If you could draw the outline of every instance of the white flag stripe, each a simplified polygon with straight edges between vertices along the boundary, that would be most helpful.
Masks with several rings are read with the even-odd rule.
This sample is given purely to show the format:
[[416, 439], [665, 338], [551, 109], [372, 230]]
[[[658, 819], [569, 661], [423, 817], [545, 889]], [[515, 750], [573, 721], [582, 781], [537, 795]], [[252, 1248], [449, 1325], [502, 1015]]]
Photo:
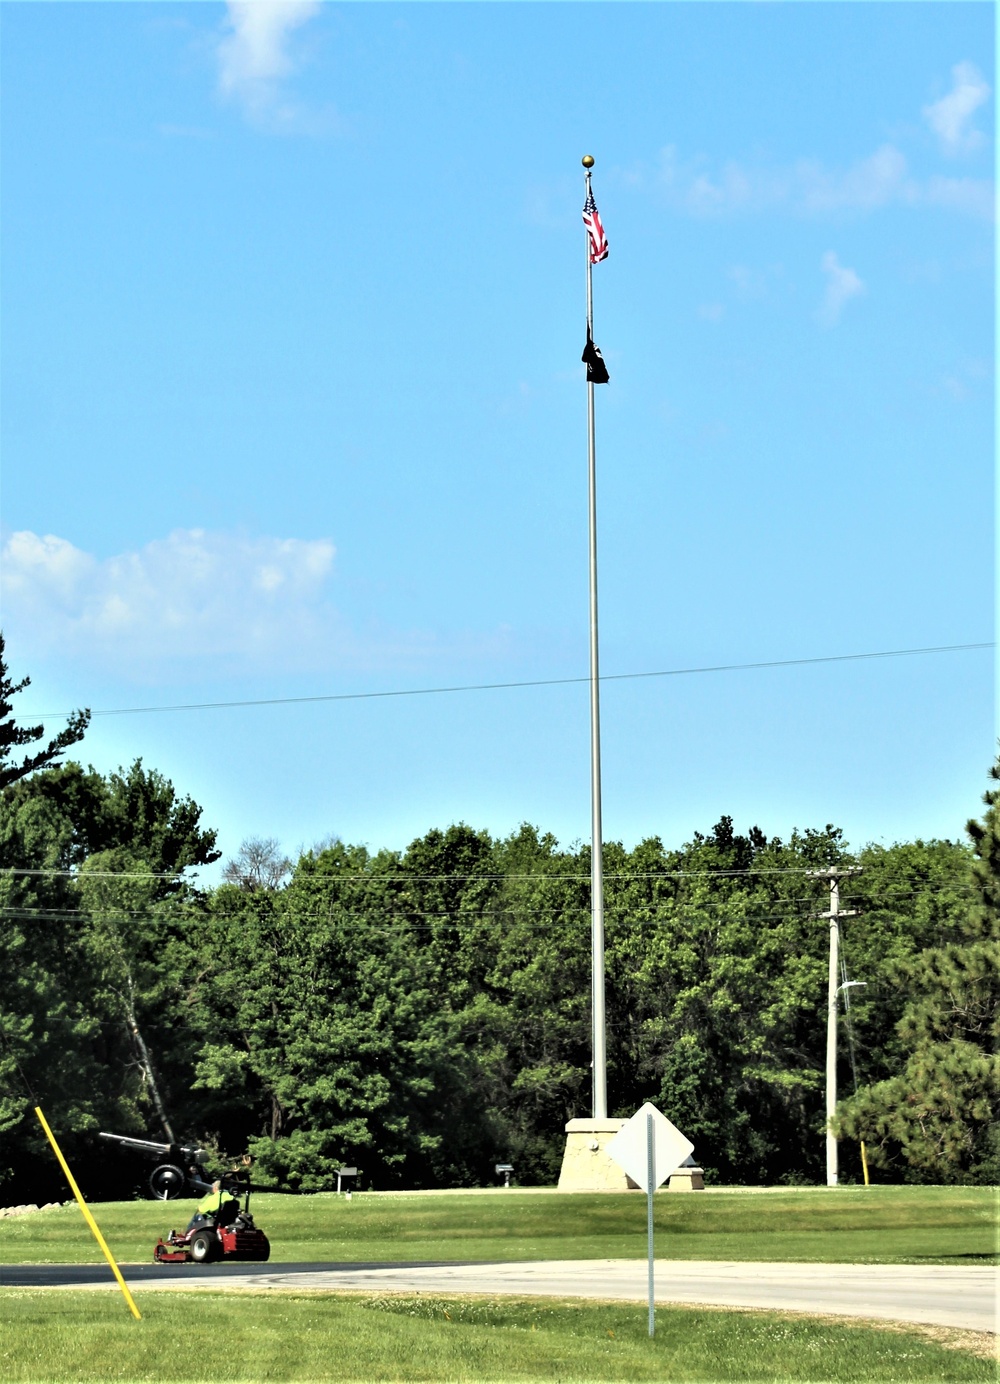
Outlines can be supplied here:
[[607, 257], [609, 248], [607, 240], [588, 180], [588, 189], [583, 214], [583, 220], [590, 239], [590, 261], [593, 265]]

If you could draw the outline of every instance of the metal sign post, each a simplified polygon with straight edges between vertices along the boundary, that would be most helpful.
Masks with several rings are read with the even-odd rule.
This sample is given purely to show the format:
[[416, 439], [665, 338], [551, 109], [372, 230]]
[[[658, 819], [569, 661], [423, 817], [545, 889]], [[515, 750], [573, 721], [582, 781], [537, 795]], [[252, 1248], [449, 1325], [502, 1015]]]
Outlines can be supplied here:
[[646, 1119], [647, 1147], [647, 1227], [648, 1249], [648, 1333], [651, 1338], [655, 1333], [654, 1302], [654, 1244], [653, 1211], [655, 1144], [654, 1122], [652, 1112], [647, 1112]]
[[654, 1257], [653, 1194], [693, 1151], [694, 1145], [652, 1103], [646, 1102], [627, 1122], [608, 1144], [607, 1153], [647, 1195], [648, 1285], [649, 1336], [655, 1333], [654, 1307]]

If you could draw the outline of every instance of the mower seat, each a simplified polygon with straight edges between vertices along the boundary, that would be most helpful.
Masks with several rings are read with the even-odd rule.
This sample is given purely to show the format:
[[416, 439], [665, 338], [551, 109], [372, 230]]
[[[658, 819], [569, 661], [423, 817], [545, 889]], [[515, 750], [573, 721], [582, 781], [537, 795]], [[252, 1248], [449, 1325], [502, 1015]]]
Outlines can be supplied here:
[[231, 1200], [223, 1203], [215, 1214], [215, 1222], [216, 1226], [221, 1227], [229, 1226], [236, 1219], [240, 1212], [240, 1203], [236, 1200]]

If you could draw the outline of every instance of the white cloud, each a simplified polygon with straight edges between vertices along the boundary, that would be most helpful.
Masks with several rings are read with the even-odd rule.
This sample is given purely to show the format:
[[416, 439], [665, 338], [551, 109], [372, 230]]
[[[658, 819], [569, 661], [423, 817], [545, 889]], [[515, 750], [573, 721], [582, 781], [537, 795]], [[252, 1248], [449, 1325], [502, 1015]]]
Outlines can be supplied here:
[[960, 361], [953, 371], [943, 377], [934, 393], [944, 393], [955, 402], [962, 402], [982, 394], [984, 382], [988, 382], [992, 376], [988, 361], [975, 358]]
[[369, 614], [361, 626], [347, 618], [333, 601], [335, 545], [328, 539], [293, 539], [193, 529], [177, 530], [138, 549], [100, 560], [60, 537], [24, 531], [11, 533], [1, 547], [5, 633], [31, 656], [64, 656], [81, 664], [98, 663], [135, 682], [160, 682], [197, 675], [344, 670], [420, 672], [446, 661], [509, 657], [513, 639], [509, 630], [442, 632], [390, 627]]
[[824, 254], [820, 265], [827, 278], [826, 288], [823, 301], [818, 313], [818, 319], [824, 326], [832, 326], [836, 324], [846, 303], [852, 298], [865, 292], [865, 285], [855, 270], [841, 265], [837, 256], [832, 250]]
[[[663, 148], [654, 169], [639, 163], [619, 171], [623, 186], [656, 190], [675, 208], [695, 217], [718, 217], [781, 210], [801, 215], [818, 216], [841, 212], [865, 213], [889, 206], [931, 206], [991, 219], [994, 212], [993, 182], [987, 178], [918, 177], [911, 172], [905, 153], [894, 143], [885, 142], [869, 154], [843, 167], [831, 167], [814, 158], [801, 158], [785, 164], [728, 160], [714, 167], [703, 156], [682, 158], [673, 144]], [[990, 87], [972, 62], [961, 62], [952, 69], [953, 84], [951, 92], [923, 109], [923, 115], [947, 154], [966, 153], [982, 145], [984, 137], [972, 122], [976, 112], [990, 97]]]
[[864, 158], [843, 168], [830, 168], [817, 160], [801, 159], [785, 166], [750, 165], [728, 160], [717, 172], [705, 168], [703, 159], [680, 160], [674, 145], [663, 149], [657, 170], [650, 175], [634, 167], [622, 176], [628, 186], [651, 185], [658, 188], [672, 206], [695, 217], [718, 217], [781, 210], [810, 217], [842, 212], [868, 213], [889, 206], [937, 206], [976, 216], [993, 216], [993, 186], [989, 179], [932, 177], [922, 180], [914, 176], [901, 149], [887, 142]]
[[294, 72], [296, 64], [290, 50], [290, 35], [320, 12], [319, 0], [228, 0], [226, 32], [218, 43], [219, 87], [223, 96], [239, 100], [250, 115], [285, 125], [295, 119], [298, 110], [281, 99], [281, 83]]
[[819, 164], [803, 161], [795, 166], [795, 191], [805, 211], [818, 212], [843, 209], [871, 210], [895, 202], [911, 202], [919, 200], [919, 187], [909, 175], [906, 157], [890, 143], [881, 146], [871, 155], [842, 171], [827, 172]]
[[741, 264], [730, 266], [727, 272], [728, 278], [733, 282], [737, 296], [741, 302], [750, 302], [762, 299], [767, 296], [767, 276], [763, 271], [757, 270]]
[[928, 180], [923, 190], [923, 200], [928, 204], [992, 220], [995, 213], [994, 189], [992, 183], [984, 179], [935, 176]]
[[32, 642], [129, 661], [168, 658], [256, 656], [283, 651], [293, 654], [298, 643], [309, 641], [332, 614], [324, 596], [336, 551], [329, 540], [282, 539], [193, 530], [179, 530], [138, 550], [99, 560], [60, 537], [24, 531], [13, 533], [3, 545], [5, 619], [30, 632]]
[[936, 135], [945, 153], [955, 155], [971, 152], [983, 144], [983, 134], [971, 124], [975, 111], [989, 99], [990, 87], [972, 62], [960, 62], [952, 68], [953, 87], [951, 91], [939, 100], [924, 107], [922, 113], [927, 123]]

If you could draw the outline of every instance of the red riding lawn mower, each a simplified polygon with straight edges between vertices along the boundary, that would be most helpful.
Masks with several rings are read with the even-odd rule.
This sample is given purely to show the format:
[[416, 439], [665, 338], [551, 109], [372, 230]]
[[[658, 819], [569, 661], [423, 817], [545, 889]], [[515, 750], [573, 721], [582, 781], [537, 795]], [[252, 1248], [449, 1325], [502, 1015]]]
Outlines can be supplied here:
[[[184, 1232], [171, 1231], [166, 1239], [160, 1238], [154, 1249], [154, 1259], [161, 1263], [206, 1263], [218, 1260], [267, 1261], [271, 1252], [267, 1236], [256, 1227], [250, 1211], [250, 1155], [245, 1155], [220, 1179], [222, 1191], [231, 1195], [216, 1211], [200, 1217]], [[208, 1153], [198, 1146], [178, 1144], [164, 1115], [164, 1130], [170, 1142], [162, 1143], [103, 1132], [99, 1136], [125, 1150], [138, 1150], [147, 1156], [167, 1160], [155, 1168], [149, 1179], [150, 1190], [157, 1199], [173, 1200], [185, 1195], [202, 1195], [213, 1190], [206, 1169]], [[238, 1201], [242, 1195], [244, 1199], [242, 1210]]]
[[[270, 1246], [267, 1236], [256, 1227], [250, 1211], [250, 1177], [233, 1171], [222, 1178], [222, 1189], [229, 1192], [233, 1199], [223, 1202], [218, 1211], [209, 1213], [183, 1232], [171, 1231], [166, 1239], [160, 1238], [154, 1249], [154, 1260], [159, 1263], [208, 1263], [220, 1260], [263, 1262], [269, 1260]], [[239, 1197], [244, 1194], [244, 1203], [241, 1209]]]

